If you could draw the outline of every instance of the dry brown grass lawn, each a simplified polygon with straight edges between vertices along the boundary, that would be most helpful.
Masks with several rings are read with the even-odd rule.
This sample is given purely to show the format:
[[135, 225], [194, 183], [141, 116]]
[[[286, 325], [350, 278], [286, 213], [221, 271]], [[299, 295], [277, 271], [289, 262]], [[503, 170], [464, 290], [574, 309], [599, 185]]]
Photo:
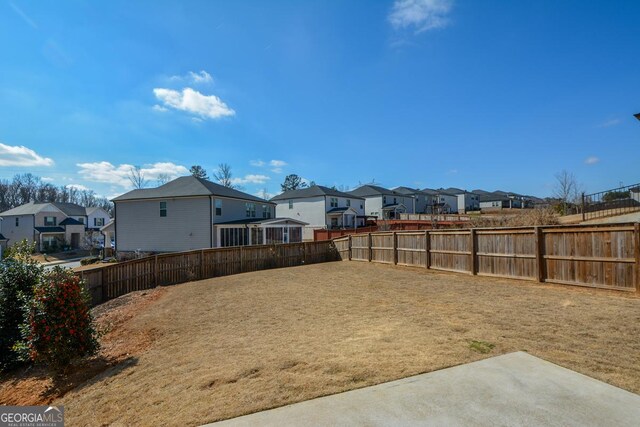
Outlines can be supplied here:
[[626, 294], [432, 272], [418, 269], [351, 262], [338, 262], [236, 275], [174, 286], [125, 325], [133, 334], [153, 330], [154, 341], [146, 351], [123, 364], [115, 366], [59, 400], [64, 405], [69, 425], [196, 425], [460, 364], [504, 353], [520, 350], [637, 393], [640, 389], [640, 298]]

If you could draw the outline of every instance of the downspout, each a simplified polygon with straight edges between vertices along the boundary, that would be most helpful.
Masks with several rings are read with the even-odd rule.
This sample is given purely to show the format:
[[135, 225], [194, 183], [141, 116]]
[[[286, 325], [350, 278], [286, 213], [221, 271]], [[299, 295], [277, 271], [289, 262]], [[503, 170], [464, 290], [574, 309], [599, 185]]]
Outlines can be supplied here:
[[210, 248], [213, 248], [213, 197], [211, 196], [209, 196], [210, 202]]
[[117, 217], [116, 213], [117, 209], [117, 204], [114, 200], [114, 212], [113, 216], [114, 220], [114, 231], [115, 245], [113, 249], [114, 253], [113, 255], [115, 256], [117, 252], [117, 246], [119, 239], [117, 236]]

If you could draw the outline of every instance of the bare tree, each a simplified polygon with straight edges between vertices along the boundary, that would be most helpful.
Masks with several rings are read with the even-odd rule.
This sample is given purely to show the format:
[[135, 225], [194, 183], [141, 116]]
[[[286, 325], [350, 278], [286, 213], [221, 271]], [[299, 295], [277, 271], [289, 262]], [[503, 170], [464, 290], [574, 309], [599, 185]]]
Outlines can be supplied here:
[[164, 185], [165, 184], [171, 180], [171, 176], [169, 174], [165, 173], [161, 173], [157, 175], [156, 181], [158, 186]]
[[571, 173], [564, 170], [555, 175], [556, 181], [556, 185], [554, 191], [554, 196], [558, 198], [561, 202], [561, 214], [565, 216], [568, 212], [568, 207], [570, 203], [575, 203], [579, 197], [580, 188], [573, 173]]
[[146, 187], [148, 183], [140, 166], [134, 166], [130, 168], [129, 173], [127, 177], [135, 189], [141, 189]]
[[231, 166], [225, 163], [220, 163], [218, 167], [217, 171], [213, 173], [213, 176], [219, 183], [221, 185], [228, 188], [237, 189], [240, 187], [233, 182], [231, 168]]

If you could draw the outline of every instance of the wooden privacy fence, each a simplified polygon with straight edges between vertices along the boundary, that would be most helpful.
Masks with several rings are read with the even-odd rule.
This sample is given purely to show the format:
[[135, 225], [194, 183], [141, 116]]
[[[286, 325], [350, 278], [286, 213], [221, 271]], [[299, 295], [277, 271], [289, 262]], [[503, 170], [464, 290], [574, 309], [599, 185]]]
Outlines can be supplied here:
[[417, 232], [391, 232], [354, 235], [333, 239], [341, 260], [367, 261], [412, 266], [478, 275], [532, 280], [545, 282], [640, 292], [640, 223], [596, 226], [558, 226], [448, 230], [433, 230]]
[[325, 241], [267, 245], [243, 246], [197, 250], [185, 252], [161, 254], [78, 272], [77, 274], [84, 280], [91, 296], [92, 304], [95, 305], [133, 291], [148, 289], [160, 286], [247, 272], [340, 260], [331, 240]]

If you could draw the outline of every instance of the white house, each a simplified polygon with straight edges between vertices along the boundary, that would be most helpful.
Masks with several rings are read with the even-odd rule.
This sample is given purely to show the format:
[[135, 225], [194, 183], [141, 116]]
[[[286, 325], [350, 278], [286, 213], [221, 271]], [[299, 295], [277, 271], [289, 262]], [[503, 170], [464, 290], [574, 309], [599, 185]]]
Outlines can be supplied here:
[[451, 187], [443, 190], [444, 193], [455, 195], [457, 198], [457, 213], [463, 213], [471, 211], [476, 211], [480, 209], [479, 202], [479, 198], [477, 194], [458, 188]]
[[92, 224], [103, 224], [110, 221], [110, 216], [104, 209], [96, 207], [85, 208], [76, 204], [55, 202], [45, 203], [35, 203], [31, 202], [0, 213], [2, 220], [2, 233], [7, 240], [9, 246], [21, 241], [36, 242], [39, 251], [53, 251], [61, 249], [66, 246], [72, 248], [83, 248], [96, 243], [99, 238], [99, 227]]
[[417, 214], [422, 214], [429, 213], [433, 202], [432, 195], [429, 194], [420, 190], [401, 186], [391, 190], [411, 198], [412, 207], [410, 210]]
[[261, 198], [202, 179], [185, 175], [156, 188], [134, 190], [113, 199], [116, 219], [114, 229], [116, 250], [120, 252], [170, 252], [217, 247], [274, 243], [300, 242], [304, 223], [295, 219], [275, 217], [275, 204]]
[[355, 228], [363, 226], [365, 222], [365, 199], [323, 186], [316, 185], [306, 188], [287, 191], [272, 198], [272, 202], [276, 203], [276, 217], [287, 217], [308, 223], [303, 232], [303, 240], [313, 240], [313, 230], [328, 228]]
[[494, 192], [485, 192], [479, 195], [479, 206], [482, 211], [490, 211], [506, 209], [519, 209], [525, 207], [525, 201], [522, 196], [510, 193], [499, 191]]
[[364, 185], [347, 193], [352, 196], [364, 198], [365, 202], [365, 214], [380, 219], [394, 219], [399, 218], [399, 213], [413, 213], [414, 203], [412, 196], [378, 186], [372, 185]]
[[444, 213], [458, 213], [458, 199], [457, 195], [449, 193], [443, 189], [432, 189], [426, 188], [422, 190], [425, 193], [430, 195], [432, 199], [432, 203], [429, 209], [429, 213], [443, 214]]

